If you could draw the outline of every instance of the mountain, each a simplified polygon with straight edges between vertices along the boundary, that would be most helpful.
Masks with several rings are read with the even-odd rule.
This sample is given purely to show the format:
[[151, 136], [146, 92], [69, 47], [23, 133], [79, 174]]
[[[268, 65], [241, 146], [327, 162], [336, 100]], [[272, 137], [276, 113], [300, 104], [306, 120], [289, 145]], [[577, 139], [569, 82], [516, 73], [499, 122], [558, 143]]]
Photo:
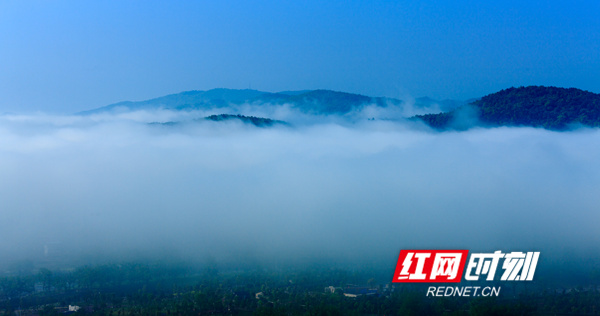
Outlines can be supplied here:
[[474, 125], [485, 126], [522, 126], [539, 127], [554, 130], [565, 130], [572, 126], [581, 125], [592, 127], [600, 127], [600, 95], [574, 88], [565, 88], [538, 86], [521, 87], [505, 89], [489, 95], [451, 111], [435, 114], [418, 115], [413, 118], [423, 121], [432, 127], [440, 130], [451, 129], [464, 130]]
[[[139, 110], [167, 109], [172, 110], [207, 110], [227, 108], [245, 104], [261, 105], [265, 104], [276, 105], [289, 105], [305, 113], [318, 114], [346, 114], [352, 111], [361, 110], [366, 106], [373, 105], [377, 107], [384, 108], [392, 106], [401, 107], [406, 104], [402, 101], [394, 98], [372, 97], [356, 94], [326, 90], [285, 91], [276, 93], [265, 92], [247, 89], [243, 90], [229, 89], [213, 89], [206, 91], [188, 91], [148, 100], [135, 102], [129, 101], [121, 102], [95, 109], [78, 113], [82, 115], [86, 115], [107, 112], [123, 112]], [[423, 98], [416, 101], [414, 107], [425, 109], [437, 103], [440, 109], [450, 109], [456, 106], [455, 101], [439, 101]]]

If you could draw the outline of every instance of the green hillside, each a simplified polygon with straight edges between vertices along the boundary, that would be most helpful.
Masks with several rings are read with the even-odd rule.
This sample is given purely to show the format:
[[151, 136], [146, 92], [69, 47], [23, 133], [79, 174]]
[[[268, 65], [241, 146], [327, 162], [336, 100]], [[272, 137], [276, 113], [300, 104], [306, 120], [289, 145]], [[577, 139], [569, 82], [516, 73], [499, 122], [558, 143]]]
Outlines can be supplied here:
[[491, 94], [460, 108], [450, 112], [415, 116], [432, 127], [438, 129], [463, 129], [468, 128], [462, 121], [461, 113], [470, 110], [480, 126], [523, 126], [540, 127], [553, 130], [564, 130], [574, 126], [581, 125], [592, 127], [600, 126], [600, 95], [574, 88], [564, 88], [537, 86], [527, 86], [529, 87], [510, 88]]

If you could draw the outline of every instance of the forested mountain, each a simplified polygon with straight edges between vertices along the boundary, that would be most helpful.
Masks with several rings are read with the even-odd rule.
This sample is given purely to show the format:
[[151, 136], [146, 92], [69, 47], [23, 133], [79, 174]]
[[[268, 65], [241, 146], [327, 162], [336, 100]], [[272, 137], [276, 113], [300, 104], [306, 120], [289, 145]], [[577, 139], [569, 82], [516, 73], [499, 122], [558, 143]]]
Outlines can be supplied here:
[[415, 116], [436, 129], [465, 129], [473, 125], [486, 126], [523, 126], [540, 127], [553, 130], [564, 130], [573, 126], [582, 125], [592, 127], [600, 126], [600, 95], [574, 88], [564, 88], [537, 86], [527, 86], [529, 87], [509, 88], [486, 96], [469, 104], [446, 113], [421, 115]]
[[[398, 99], [381, 97], [372, 97], [356, 94], [326, 90], [285, 91], [276, 93], [263, 92], [256, 90], [216, 89], [205, 91], [188, 91], [143, 101], [133, 102], [129, 101], [117, 103], [78, 114], [83, 115], [107, 112], [112, 113], [119, 113], [131, 111], [164, 109], [169, 110], [209, 110], [213, 112], [230, 113], [234, 114], [211, 116], [208, 120], [219, 121], [236, 119], [259, 126], [269, 126], [279, 122], [266, 118], [256, 121], [244, 111], [248, 105], [256, 107], [268, 106], [287, 106], [305, 113], [319, 115], [346, 115], [372, 107], [382, 109], [389, 108], [405, 113], [399, 117], [407, 117], [416, 113], [432, 113], [413, 116], [412, 119], [419, 120], [438, 130], [463, 130], [476, 126], [488, 127], [501, 126], [522, 126], [539, 127], [554, 130], [564, 130], [578, 126], [600, 127], [600, 94], [589, 92], [574, 88], [563, 88], [539, 86], [526, 86], [528, 87], [509, 88], [483, 97], [469, 103], [451, 100], [438, 101], [428, 98], [419, 98], [410, 103]], [[390, 119], [384, 115], [382, 119]]]

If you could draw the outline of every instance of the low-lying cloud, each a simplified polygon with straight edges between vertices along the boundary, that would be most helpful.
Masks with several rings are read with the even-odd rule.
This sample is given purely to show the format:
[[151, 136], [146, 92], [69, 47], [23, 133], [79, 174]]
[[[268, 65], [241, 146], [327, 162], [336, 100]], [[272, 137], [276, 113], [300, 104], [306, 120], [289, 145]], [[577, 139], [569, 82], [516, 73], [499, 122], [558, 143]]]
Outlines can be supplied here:
[[[500, 250], [542, 251], [544, 262], [563, 262], [570, 253], [593, 261], [599, 257], [600, 151], [600, 130], [588, 129], [562, 133], [530, 128], [500, 128], [438, 133], [416, 123], [384, 121], [364, 121], [342, 124], [335, 119], [322, 119], [289, 127], [258, 128], [238, 122], [190, 122], [169, 127], [146, 122], [181, 120], [181, 113], [161, 111], [96, 116], [0, 116], [0, 257], [6, 262], [28, 259], [43, 262], [112, 258], [154, 257], [199, 258], [210, 256], [224, 261], [250, 257], [267, 260], [320, 258], [351, 262], [358, 260], [379, 261], [393, 268], [399, 249], [454, 248], [486, 251]], [[201, 117], [207, 113], [186, 113], [188, 119]], [[282, 112], [277, 119], [293, 116]]]

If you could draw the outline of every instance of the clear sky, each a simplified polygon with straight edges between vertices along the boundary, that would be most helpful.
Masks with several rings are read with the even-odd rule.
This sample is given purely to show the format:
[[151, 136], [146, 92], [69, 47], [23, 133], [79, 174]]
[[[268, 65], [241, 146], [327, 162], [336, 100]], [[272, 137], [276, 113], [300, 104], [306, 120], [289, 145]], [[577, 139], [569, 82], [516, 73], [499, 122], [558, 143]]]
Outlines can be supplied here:
[[600, 92], [600, 1], [302, 1], [61, 1], [1, 0], [0, 5], [0, 112], [33, 112], [69, 113], [127, 100], [142, 100], [187, 90], [205, 90], [213, 88], [249, 88], [267, 91], [294, 90], [322, 88], [376, 96], [466, 99], [480, 96], [512, 86], [529, 85], [551, 85]]

